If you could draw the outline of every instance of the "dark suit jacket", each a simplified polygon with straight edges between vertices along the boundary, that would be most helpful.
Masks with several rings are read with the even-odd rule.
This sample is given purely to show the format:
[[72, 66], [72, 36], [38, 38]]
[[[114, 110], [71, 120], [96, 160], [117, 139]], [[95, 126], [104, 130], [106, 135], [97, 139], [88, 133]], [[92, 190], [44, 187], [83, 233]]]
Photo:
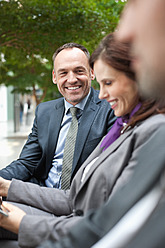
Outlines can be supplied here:
[[[145, 144], [141, 152], [141, 156], [138, 157], [136, 167], [133, 175], [126, 185], [121, 189], [118, 190], [109, 200], [105, 205], [98, 210], [92, 212], [86, 217], [81, 220], [79, 224], [75, 225], [65, 237], [59, 243], [54, 243], [50, 241], [40, 246], [40, 248], [50, 247], [59, 248], [86, 248], [90, 247], [98, 241], [113, 228], [128, 211], [130, 209], [157, 184], [159, 183], [161, 175], [165, 170], [165, 157], [164, 146], [165, 142], [164, 140], [165, 126], [161, 126], [154, 134], [150, 140], [150, 144]], [[134, 248], [138, 247], [153, 248], [163, 248], [165, 244], [164, 232], [165, 228], [165, 204], [163, 200], [158, 206], [153, 214], [137, 234], [131, 239], [129, 244], [123, 246], [122, 248]]]
[[[31, 181], [42, 185], [47, 177], [52, 165], [52, 161], [56, 147], [60, 130], [60, 128], [64, 113], [64, 98], [59, 99], [43, 103], [37, 106], [35, 118], [33, 125], [32, 132], [29, 136], [27, 141], [20, 155], [19, 159], [13, 162], [8, 166], [0, 171], [0, 176], [6, 179], [16, 178], [25, 181]], [[107, 133], [113, 124], [116, 118], [113, 113], [113, 111], [107, 101], [98, 99], [98, 92], [91, 87], [91, 92], [83, 112], [79, 126], [75, 150], [72, 172], [72, 179], [79, 168], [94, 149], [100, 141], [103, 136]]]

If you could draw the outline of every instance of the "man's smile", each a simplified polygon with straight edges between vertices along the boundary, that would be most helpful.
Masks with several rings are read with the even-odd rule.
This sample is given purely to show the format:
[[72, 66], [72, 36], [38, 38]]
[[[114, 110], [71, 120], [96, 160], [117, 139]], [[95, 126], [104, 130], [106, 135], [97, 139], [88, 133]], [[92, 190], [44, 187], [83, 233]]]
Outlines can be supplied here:
[[71, 90], [76, 90], [82, 87], [80, 86], [72, 86], [68, 87], [65, 87], [66, 89]]

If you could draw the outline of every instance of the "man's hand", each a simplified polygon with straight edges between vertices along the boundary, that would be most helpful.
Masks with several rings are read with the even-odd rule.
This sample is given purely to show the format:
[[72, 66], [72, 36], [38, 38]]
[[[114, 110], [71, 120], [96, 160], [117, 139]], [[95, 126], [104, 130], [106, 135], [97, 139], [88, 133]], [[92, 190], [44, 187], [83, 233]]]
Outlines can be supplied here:
[[1, 176], [0, 178], [0, 196], [1, 196], [7, 197], [9, 186], [10, 188], [11, 181], [9, 180], [3, 179]]
[[19, 230], [20, 224], [24, 215], [26, 215], [26, 213], [24, 211], [17, 207], [13, 205], [6, 202], [3, 202], [1, 207], [5, 212], [7, 209], [8, 213], [8, 217], [4, 216], [0, 214], [0, 226], [4, 228], [17, 234]]

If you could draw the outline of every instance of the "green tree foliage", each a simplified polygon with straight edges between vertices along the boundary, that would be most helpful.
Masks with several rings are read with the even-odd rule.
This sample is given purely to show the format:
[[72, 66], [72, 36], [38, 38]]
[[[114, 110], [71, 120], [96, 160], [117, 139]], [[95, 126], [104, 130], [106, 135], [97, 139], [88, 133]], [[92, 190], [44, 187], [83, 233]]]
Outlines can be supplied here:
[[[56, 88], [51, 82], [52, 58], [53, 53], [58, 47], [67, 42], [75, 42], [85, 45], [91, 53], [95, 47], [103, 37], [108, 33], [114, 31], [118, 22], [120, 14], [125, 3], [124, 1], [106, 0], [21, 0], [0, 0], [0, 84], [10, 85], [14, 85], [14, 90], [22, 93], [31, 92], [36, 96], [37, 104], [41, 101], [53, 98], [59, 96]], [[37, 95], [38, 89], [40, 89], [43, 95]]]

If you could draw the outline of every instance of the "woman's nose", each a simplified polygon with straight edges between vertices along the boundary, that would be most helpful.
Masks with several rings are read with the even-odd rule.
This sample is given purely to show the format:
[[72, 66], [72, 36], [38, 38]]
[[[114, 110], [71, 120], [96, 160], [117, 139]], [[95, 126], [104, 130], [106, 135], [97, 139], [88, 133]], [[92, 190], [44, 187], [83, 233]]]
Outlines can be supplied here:
[[109, 96], [108, 95], [107, 91], [101, 88], [100, 87], [99, 98], [101, 99], [105, 99]]

